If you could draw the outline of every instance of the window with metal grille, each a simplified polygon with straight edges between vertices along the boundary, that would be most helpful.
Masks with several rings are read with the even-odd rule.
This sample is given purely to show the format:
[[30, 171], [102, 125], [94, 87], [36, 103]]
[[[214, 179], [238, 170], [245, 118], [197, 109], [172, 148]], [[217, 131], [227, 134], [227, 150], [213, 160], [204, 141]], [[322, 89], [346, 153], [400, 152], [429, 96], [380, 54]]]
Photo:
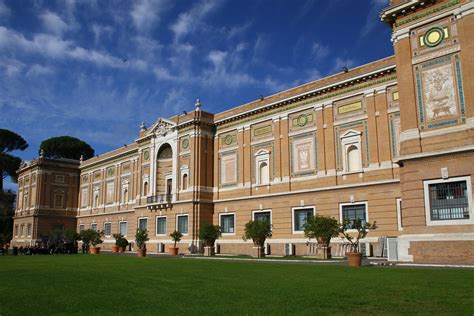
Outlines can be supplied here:
[[467, 185], [466, 181], [458, 181], [456, 182], [429, 184], [429, 190], [430, 212], [432, 221], [441, 220], [450, 220], [469, 219], [469, 211], [468, 198]]
[[347, 220], [351, 221], [350, 222], [349, 227], [353, 227], [354, 222], [356, 219], [360, 219], [362, 225], [366, 225], [365, 224], [367, 220], [366, 209], [366, 205], [364, 204], [356, 204], [352, 205], [346, 205], [342, 206], [342, 219], [344, 223]]
[[231, 234], [235, 232], [234, 227], [234, 222], [235, 215], [233, 214], [224, 214], [226, 215], [221, 215], [221, 221], [220, 225], [222, 228], [222, 233], [231, 233]]
[[104, 223], [104, 230], [105, 236], [111, 236], [111, 223]]

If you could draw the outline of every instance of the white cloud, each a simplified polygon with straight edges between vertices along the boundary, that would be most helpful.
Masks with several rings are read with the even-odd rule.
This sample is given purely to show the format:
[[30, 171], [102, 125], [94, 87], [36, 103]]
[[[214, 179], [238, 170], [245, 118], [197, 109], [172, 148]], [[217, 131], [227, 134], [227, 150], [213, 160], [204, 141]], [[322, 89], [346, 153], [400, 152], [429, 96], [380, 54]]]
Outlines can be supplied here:
[[44, 28], [47, 32], [55, 34], [60, 36], [61, 35], [69, 29], [69, 27], [67, 23], [58, 15], [52, 12], [48, 11], [47, 11], [40, 15], [40, 19], [42, 23]]
[[314, 42], [311, 48], [311, 50], [312, 56], [315, 61], [320, 61], [329, 55], [330, 50], [329, 47], [316, 42]]
[[222, 67], [224, 62], [227, 55], [227, 52], [215, 50], [213, 50], [208, 54], [208, 58], [211, 63], [213, 64], [216, 69], [218, 69]]
[[155, 24], [159, 22], [159, 14], [162, 8], [163, 1], [157, 0], [140, 0], [135, 2], [135, 3], [130, 14], [132, 18], [133, 23], [136, 29], [140, 32], [145, 32], [150, 31]]
[[20, 74], [25, 67], [26, 65], [20, 61], [11, 58], [7, 58], [5, 59], [1, 59], [0, 62], [0, 69], [2, 69], [3, 68], [5, 75], [10, 78], [15, 77]]
[[50, 67], [37, 64], [33, 64], [26, 73], [26, 76], [31, 77], [46, 75], [52, 74], [53, 73], [53, 69]]
[[378, 17], [378, 13], [385, 7], [389, 5], [389, 0], [371, 0], [371, 3], [372, 7], [369, 11], [364, 25], [361, 29], [360, 34], [361, 37], [364, 37], [370, 34], [375, 28], [378, 23], [381, 23]]
[[111, 26], [107, 25], [102, 25], [95, 23], [94, 22], [91, 26], [91, 29], [94, 34], [94, 40], [96, 44], [100, 42], [103, 35], [109, 36], [113, 33], [114, 29]]
[[175, 36], [175, 40], [178, 41], [183, 37], [190, 33], [194, 32], [198, 29], [202, 22], [202, 19], [209, 13], [213, 11], [217, 7], [220, 2], [207, 0], [201, 0], [190, 9], [189, 11], [181, 13], [178, 18], [170, 27], [173, 32]]
[[349, 58], [340, 58], [338, 56], [334, 62], [334, 67], [332, 68], [332, 72], [335, 73], [341, 72], [343, 67], [351, 68], [356, 64], [354, 60]]

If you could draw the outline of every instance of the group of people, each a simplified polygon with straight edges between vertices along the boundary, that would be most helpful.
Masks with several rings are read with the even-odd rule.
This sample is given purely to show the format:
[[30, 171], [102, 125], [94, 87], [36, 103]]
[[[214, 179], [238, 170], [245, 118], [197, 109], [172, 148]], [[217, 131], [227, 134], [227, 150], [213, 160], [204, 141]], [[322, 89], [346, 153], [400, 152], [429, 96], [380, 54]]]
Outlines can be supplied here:
[[[12, 255], [42, 255], [65, 254], [72, 254], [77, 253], [77, 246], [73, 243], [62, 243], [58, 244], [54, 243], [39, 242], [32, 246], [27, 245], [18, 247], [13, 247]], [[5, 255], [9, 253], [9, 245], [7, 244], [0, 248], [0, 254]]]

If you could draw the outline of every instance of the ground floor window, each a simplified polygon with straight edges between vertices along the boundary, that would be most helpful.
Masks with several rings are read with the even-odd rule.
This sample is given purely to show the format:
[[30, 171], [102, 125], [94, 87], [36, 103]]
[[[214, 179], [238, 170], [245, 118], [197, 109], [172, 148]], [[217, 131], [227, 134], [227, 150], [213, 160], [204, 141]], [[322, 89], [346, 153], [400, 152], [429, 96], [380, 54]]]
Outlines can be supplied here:
[[253, 220], [255, 221], [259, 220], [264, 221], [269, 221], [271, 224], [271, 211], [254, 211], [253, 214]]
[[367, 206], [365, 203], [361, 204], [353, 203], [355, 204], [342, 205], [341, 209], [342, 217], [342, 222], [349, 221], [349, 227], [353, 226], [356, 219], [360, 219], [364, 226], [367, 221]]
[[178, 215], [177, 218], [177, 230], [183, 234], [187, 234], [188, 232], [188, 215]]
[[166, 235], [166, 224], [167, 220], [166, 217], [157, 217], [156, 228], [156, 234], [159, 235]]
[[15, 236], [18, 236], [18, 225], [15, 225]]
[[79, 227], [79, 231], [80, 233], [85, 230], [85, 225], [84, 224], [80, 224]]
[[111, 236], [111, 223], [104, 223], [104, 233], [106, 237]]
[[120, 222], [119, 225], [119, 233], [124, 236], [128, 235], [127, 234], [128, 224], [127, 222]]
[[91, 226], [91, 230], [97, 231], [97, 224], [96, 223], [92, 223]]
[[304, 230], [304, 226], [309, 218], [313, 216], [314, 216], [314, 209], [315, 208], [312, 207], [308, 208], [299, 208], [293, 209], [293, 231], [296, 232], [303, 232]]
[[27, 236], [30, 237], [31, 236], [31, 232], [32, 226], [33, 225], [29, 224], [27, 226]]
[[221, 214], [220, 217], [220, 225], [222, 229], [222, 233], [226, 233], [231, 234], [235, 233], [235, 214]]
[[138, 224], [138, 228], [143, 230], [147, 230], [147, 218], [140, 218]]
[[24, 225], [23, 223], [20, 227], [20, 235], [23, 236], [24, 236]]

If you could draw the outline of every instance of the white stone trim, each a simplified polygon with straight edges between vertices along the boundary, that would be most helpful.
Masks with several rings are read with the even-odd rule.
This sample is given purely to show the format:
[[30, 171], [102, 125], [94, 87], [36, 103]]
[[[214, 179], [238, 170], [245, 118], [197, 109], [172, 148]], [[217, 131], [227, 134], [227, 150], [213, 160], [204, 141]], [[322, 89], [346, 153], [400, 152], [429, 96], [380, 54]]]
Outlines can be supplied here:
[[252, 221], [255, 221], [255, 214], [258, 213], [262, 213], [269, 212], [270, 214], [270, 224], [274, 223], [273, 222], [272, 209], [260, 209], [258, 210], [252, 210]]
[[397, 225], [398, 231], [403, 231], [402, 218], [402, 199], [400, 198], [396, 198], [396, 203], [397, 221]]
[[[424, 203], [426, 222], [426, 226], [434, 226], [457, 225], [470, 225], [474, 224], [473, 198], [472, 191], [471, 176], [465, 176], [463, 177], [457, 177], [445, 179], [428, 180], [423, 182], [424, 186]], [[469, 219], [447, 220], [443, 220], [431, 221], [431, 212], [429, 194], [429, 185], [433, 184], [457, 182], [460, 181], [465, 181], [467, 188], [467, 193], [469, 212]]]
[[[167, 227], [168, 223], [167, 216], [165, 215], [157, 215], [155, 218], [155, 236], [164, 237], [162, 236], [167, 236]], [[161, 218], [165, 218], [165, 223], [166, 221], [165, 228], [165, 233], [163, 234], [158, 234], [158, 219]]]
[[234, 217], [234, 226], [233, 228], [234, 232], [232, 233], [226, 233], [222, 232], [222, 236], [234, 236], [236, 235], [237, 227], [236, 222], [237, 224], [236, 217], [236, 212], [220, 212], [218, 217], [219, 219], [218, 225], [222, 227], [222, 222], [221, 217], [227, 215], [233, 215]]
[[293, 207], [292, 208], [291, 226], [292, 234], [304, 234], [304, 232], [303, 230], [299, 231], [296, 231], [295, 228], [295, 211], [302, 210], [312, 209], [313, 215], [314, 216], [316, 216], [316, 210], [314, 205], [312, 206], [307, 206], [301, 205], [303, 206]]
[[[367, 224], [369, 222], [369, 218], [368, 201], [355, 201], [353, 202], [349, 202], [339, 203], [339, 222], [342, 223], [343, 223], [343, 207], [346, 206], [364, 205], [365, 207], [365, 214], [366, 218], [365, 220]], [[349, 229], [346, 231], [351, 232], [357, 231], [354, 229]]]
[[181, 217], [187, 217], [187, 233], [181, 232], [183, 236], [188, 236], [189, 234], [189, 215], [188, 213], [184, 213], [182, 214], [176, 214], [176, 217], [175, 230], [178, 231], [178, 218]]

